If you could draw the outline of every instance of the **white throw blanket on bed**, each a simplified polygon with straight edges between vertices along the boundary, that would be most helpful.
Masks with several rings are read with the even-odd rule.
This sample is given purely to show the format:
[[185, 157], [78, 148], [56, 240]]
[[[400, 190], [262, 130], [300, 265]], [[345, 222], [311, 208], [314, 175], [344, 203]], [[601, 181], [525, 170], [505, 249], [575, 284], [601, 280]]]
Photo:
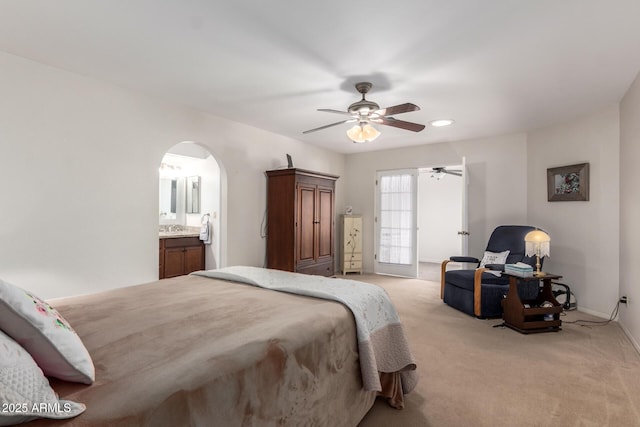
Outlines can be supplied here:
[[191, 273], [202, 276], [239, 282], [278, 291], [337, 301], [347, 306], [352, 312], [356, 322], [359, 353], [364, 389], [368, 391], [382, 391], [378, 372], [400, 372], [404, 394], [409, 393], [417, 383], [416, 365], [410, 350], [398, 315], [385, 290], [375, 285], [351, 280], [339, 279], [293, 273], [276, 270], [242, 266], [235, 266], [218, 269]]

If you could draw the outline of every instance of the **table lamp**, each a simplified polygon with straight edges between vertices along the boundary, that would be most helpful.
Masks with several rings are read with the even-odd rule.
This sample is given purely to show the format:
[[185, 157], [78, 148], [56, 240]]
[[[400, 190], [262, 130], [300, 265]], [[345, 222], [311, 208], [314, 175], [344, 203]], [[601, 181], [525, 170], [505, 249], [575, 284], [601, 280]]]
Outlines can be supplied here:
[[536, 256], [536, 275], [542, 275], [540, 268], [541, 267], [540, 258], [546, 256], [550, 256], [550, 236], [542, 230], [537, 229], [526, 234], [525, 239], [525, 250], [526, 256]]

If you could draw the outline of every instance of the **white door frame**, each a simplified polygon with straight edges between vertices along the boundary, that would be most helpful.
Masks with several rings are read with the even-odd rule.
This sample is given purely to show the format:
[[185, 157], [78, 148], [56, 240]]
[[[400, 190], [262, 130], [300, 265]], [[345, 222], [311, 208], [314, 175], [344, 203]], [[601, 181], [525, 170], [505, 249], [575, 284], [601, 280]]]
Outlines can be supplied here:
[[462, 199], [461, 204], [461, 228], [457, 233], [461, 237], [460, 242], [460, 256], [468, 256], [468, 239], [469, 235], [468, 226], [468, 176], [466, 164], [466, 159], [463, 155], [462, 160], [462, 176], [461, 183], [462, 187], [461, 192]]

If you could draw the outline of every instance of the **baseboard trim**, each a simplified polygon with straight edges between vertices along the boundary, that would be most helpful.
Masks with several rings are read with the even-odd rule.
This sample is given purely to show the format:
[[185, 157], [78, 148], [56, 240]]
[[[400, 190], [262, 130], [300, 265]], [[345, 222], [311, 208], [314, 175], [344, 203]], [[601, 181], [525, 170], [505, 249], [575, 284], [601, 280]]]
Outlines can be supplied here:
[[608, 320], [610, 316], [610, 314], [603, 313], [588, 309], [582, 308], [579, 307], [577, 310], [578, 312], [582, 312], [601, 318]]
[[[619, 321], [619, 316], [615, 316], [617, 317], [612, 320], [618, 324], [636, 351], [640, 356], [640, 345], [632, 335], [628, 329], [624, 325], [624, 324]], [[608, 320], [610, 316], [610, 314], [601, 313], [596, 311], [587, 309], [579, 308], [578, 311], [582, 312], [598, 317]]]
[[618, 322], [619, 325], [637, 352], [640, 354], [640, 345], [635, 339], [627, 328], [620, 322]]
[[444, 259], [447, 259], [445, 258], [441, 259], [419, 259], [419, 262], [426, 263], [430, 263], [441, 264]]

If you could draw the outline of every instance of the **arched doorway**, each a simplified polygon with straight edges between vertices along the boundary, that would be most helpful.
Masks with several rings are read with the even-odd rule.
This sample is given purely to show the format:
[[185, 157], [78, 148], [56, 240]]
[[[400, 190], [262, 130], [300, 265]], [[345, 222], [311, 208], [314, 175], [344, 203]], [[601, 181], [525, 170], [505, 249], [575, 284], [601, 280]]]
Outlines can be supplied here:
[[223, 209], [223, 199], [226, 194], [223, 190], [224, 181], [223, 172], [218, 162], [206, 147], [190, 141], [185, 141], [175, 145], [168, 150], [163, 157], [159, 169], [159, 225], [161, 231], [179, 232], [183, 230], [189, 232], [200, 231], [205, 223], [209, 222], [209, 239], [205, 240], [205, 269], [215, 269], [224, 265], [220, 250], [223, 246], [221, 220]]

